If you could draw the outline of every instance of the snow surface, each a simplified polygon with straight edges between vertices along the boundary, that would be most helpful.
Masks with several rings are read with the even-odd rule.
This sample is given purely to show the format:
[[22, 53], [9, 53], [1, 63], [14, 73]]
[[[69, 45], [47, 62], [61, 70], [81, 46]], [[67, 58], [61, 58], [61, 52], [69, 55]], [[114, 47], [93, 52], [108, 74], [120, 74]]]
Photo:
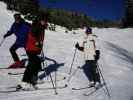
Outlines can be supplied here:
[[[84, 87], [88, 85], [88, 81], [84, 73], [81, 69], [77, 69], [77, 66], [82, 66], [84, 63], [83, 54], [79, 51], [77, 51], [73, 65], [72, 73], [76, 72], [74, 73], [69, 82], [67, 82], [68, 76], [69, 78], [69, 72], [73, 57], [75, 49], [74, 48], [74, 44], [81, 39], [82, 35], [84, 34], [84, 30], [82, 29], [76, 30], [74, 31], [78, 34], [71, 34], [74, 32], [71, 32], [65, 33], [65, 29], [63, 27], [57, 26], [57, 28], [55, 32], [47, 30], [46, 29], [46, 34], [44, 46], [44, 50], [45, 56], [46, 56], [55, 60], [58, 62], [59, 66], [56, 66], [57, 72], [56, 71], [57, 77], [57, 79], [63, 77], [63, 76], [67, 77], [67, 79], [63, 81], [59, 81], [57, 82], [57, 86], [61, 86], [65, 84], [68, 84], [68, 87], [63, 89], [57, 89], [58, 95], [55, 95], [53, 89], [46, 89], [34, 91], [16, 92], [8, 93], [0, 92], [0, 100], [55, 100], [133, 100], [133, 85], [132, 87], [133, 79], [133, 50], [132, 46], [133, 40], [133, 29], [131, 28], [124, 29], [110, 28], [93, 28], [93, 33], [98, 36], [97, 40], [97, 44], [101, 51], [101, 58], [99, 61], [99, 65], [103, 75], [108, 87], [111, 97], [110, 99], [108, 97], [105, 93], [103, 89], [98, 90], [97, 92], [89, 96], [84, 96], [83, 93], [88, 93], [92, 90], [91, 89], [87, 89], [78, 91], [74, 91], [70, 88], [77, 87]], [[3, 68], [7, 68], [11, 63], [12, 65], [13, 61], [9, 52], [9, 49], [15, 40], [15, 36], [13, 35], [7, 38], [6, 38], [2, 45], [0, 47], [0, 91], [9, 90], [10, 90], [9, 87], [17, 85], [21, 80], [22, 76], [23, 75], [10, 76], [9, 77], [8, 72], [14, 72], [12, 73], [22, 72], [25, 70], [23, 69], [1, 69]], [[1, 42], [3, 35], [6, 33], [13, 21], [13, 17], [12, 16], [14, 12], [8, 11], [6, 10], [6, 6], [4, 3], [0, 2], [0, 25], [1, 23], [0, 32], [0, 42]], [[46, 82], [43, 84], [37, 85], [41, 88], [47, 88], [52, 87], [51, 83]], [[19, 55], [25, 54], [24, 50], [22, 49], [18, 49], [18, 51], [17, 51]], [[44, 79], [44, 81], [50, 80], [50, 78], [49, 77]], [[51, 65], [51, 62], [48, 61], [48, 65]], [[20, 56], [22, 60], [25, 56]], [[54, 79], [54, 70], [52, 73]]]

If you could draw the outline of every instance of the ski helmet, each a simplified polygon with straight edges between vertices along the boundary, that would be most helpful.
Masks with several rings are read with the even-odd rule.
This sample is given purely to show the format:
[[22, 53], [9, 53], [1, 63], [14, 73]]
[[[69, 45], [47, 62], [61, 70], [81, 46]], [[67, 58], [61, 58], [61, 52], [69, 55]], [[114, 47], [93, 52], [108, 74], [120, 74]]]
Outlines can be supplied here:
[[85, 33], [92, 33], [92, 29], [89, 27], [87, 27]]

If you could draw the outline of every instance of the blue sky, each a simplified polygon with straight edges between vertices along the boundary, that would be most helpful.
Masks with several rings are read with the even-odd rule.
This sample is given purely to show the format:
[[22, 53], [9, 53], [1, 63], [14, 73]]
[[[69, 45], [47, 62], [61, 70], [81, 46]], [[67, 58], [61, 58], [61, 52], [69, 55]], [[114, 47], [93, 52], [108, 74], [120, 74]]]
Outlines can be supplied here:
[[124, 15], [125, 11], [124, 6], [124, 0], [40, 0], [40, 4], [43, 6], [51, 8], [59, 8], [73, 11], [80, 12], [84, 13], [90, 16], [95, 19], [101, 20], [105, 19], [112, 20], [117, 20], [121, 19]]

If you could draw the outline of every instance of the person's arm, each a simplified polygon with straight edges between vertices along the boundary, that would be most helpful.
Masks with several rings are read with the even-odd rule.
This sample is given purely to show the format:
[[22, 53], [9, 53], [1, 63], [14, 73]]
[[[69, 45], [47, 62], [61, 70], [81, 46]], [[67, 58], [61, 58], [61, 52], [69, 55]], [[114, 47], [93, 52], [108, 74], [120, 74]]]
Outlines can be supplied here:
[[5, 38], [13, 34], [14, 24], [13, 24], [10, 29], [8, 32], [7, 30], [7, 32], [3, 37]]
[[80, 47], [78, 48], [80, 51], [84, 51], [84, 47]]
[[78, 41], [75, 46], [75, 48], [76, 48], [81, 51], [84, 51], [84, 47], [80, 46], [79, 45]]

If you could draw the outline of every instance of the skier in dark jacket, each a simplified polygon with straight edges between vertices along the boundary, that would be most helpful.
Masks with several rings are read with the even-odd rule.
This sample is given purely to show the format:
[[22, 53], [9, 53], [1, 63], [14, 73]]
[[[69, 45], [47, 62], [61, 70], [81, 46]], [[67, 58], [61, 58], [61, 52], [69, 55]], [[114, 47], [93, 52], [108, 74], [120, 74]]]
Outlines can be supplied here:
[[37, 85], [36, 87], [38, 77], [38, 73], [41, 69], [41, 60], [39, 56], [37, 55], [40, 55], [41, 52], [43, 47], [43, 43], [45, 32], [44, 32], [47, 26], [47, 22], [45, 20], [45, 16], [38, 16], [33, 22], [31, 28], [31, 29], [28, 34], [28, 37], [26, 45], [26, 50], [28, 57], [29, 61], [25, 71], [24, 74], [22, 81], [17, 87], [17, 89], [27, 89], [31, 87], [29, 86], [31, 86], [36, 89], [37, 89]]
[[14, 17], [15, 21], [12, 25], [10, 29], [4, 36], [4, 38], [5, 38], [13, 34], [15, 34], [16, 38], [16, 40], [14, 44], [10, 47], [10, 52], [13, 58], [14, 62], [20, 61], [19, 60], [19, 58], [16, 52], [17, 49], [23, 47], [21, 48], [25, 48], [25, 45], [27, 37], [27, 33], [28, 33], [30, 28], [30, 24], [24, 21], [24, 19], [22, 19], [20, 14], [16, 13], [15, 15], [14, 13]]

